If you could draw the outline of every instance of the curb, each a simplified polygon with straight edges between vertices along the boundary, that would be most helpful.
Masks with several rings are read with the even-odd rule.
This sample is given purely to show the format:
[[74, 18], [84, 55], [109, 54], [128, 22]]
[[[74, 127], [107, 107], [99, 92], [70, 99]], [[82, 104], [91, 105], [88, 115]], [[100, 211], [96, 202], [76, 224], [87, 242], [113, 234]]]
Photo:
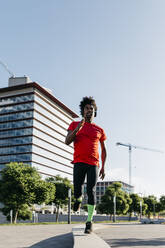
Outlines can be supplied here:
[[[74, 241], [74, 248], [90, 248], [94, 246], [96, 247], [94, 248], [110, 248], [110, 247], [104, 240], [99, 237], [94, 233], [89, 234], [85, 234], [84, 231], [85, 225], [80, 225], [72, 228], [73, 237]], [[93, 225], [94, 230], [102, 228], [104, 228], [103, 225]]]

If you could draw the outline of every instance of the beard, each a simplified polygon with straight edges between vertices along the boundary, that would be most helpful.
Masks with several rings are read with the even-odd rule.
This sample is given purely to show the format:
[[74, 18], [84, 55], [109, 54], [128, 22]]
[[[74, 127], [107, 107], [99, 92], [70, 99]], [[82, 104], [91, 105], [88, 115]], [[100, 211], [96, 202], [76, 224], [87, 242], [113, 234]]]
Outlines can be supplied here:
[[88, 122], [91, 122], [93, 119], [93, 115], [92, 114], [88, 114], [85, 116], [85, 120]]

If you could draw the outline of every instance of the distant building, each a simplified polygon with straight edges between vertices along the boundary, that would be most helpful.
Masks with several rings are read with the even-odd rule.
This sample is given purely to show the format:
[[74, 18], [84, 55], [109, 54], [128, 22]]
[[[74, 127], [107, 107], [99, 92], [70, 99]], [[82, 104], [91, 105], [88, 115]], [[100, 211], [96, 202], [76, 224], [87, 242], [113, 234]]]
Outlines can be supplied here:
[[[101, 201], [101, 197], [105, 194], [106, 188], [115, 182], [118, 182], [122, 184], [122, 188], [121, 188], [124, 192], [129, 193], [129, 192], [133, 193], [134, 187], [128, 184], [121, 181], [104, 181], [100, 182], [97, 182], [96, 187], [96, 200], [98, 205]], [[85, 183], [84, 186], [84, 198], [83, 202], [86, 203], [87, 203], [86, 185]]]
[[40, 173], [45, 176], [54, 176], [59, 174], [63, 177], [68, 177], [68, 179], [72, 180], [73, 171], [73, 167], [71, 163], [73, 156], [73, 145], [67, 146], [64, 142], [68, 126], [74, 118], [79, 116], [71, 110], [56, 98], [52, 94], [49, 90], [35, 82], [31, 82], [28, 77], [13, 77], [9, 79], [9, 87], [3, 88], [0, 89], [0, 171], [7, 163], [14, 162], [22, 162], [27, 163], [37, 168]]

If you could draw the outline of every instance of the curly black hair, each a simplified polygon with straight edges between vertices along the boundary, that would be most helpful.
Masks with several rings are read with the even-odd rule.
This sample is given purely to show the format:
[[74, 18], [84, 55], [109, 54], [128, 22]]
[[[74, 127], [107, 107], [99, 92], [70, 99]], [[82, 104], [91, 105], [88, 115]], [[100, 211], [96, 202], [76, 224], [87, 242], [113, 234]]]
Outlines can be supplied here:
[[97, 113], [97, 108], [95, 100], [91, 96], [89, 97], [85, 96], [87, 97], [83, 97], [82, 101], [81, 101], [79, 106], [80, 108], [80, 112], [83, 117], [84, 113], [84, 109], [85, 105], [89, 104], [92, 105], [93, 105], [95, 112], [94, 117], [96, 117]]

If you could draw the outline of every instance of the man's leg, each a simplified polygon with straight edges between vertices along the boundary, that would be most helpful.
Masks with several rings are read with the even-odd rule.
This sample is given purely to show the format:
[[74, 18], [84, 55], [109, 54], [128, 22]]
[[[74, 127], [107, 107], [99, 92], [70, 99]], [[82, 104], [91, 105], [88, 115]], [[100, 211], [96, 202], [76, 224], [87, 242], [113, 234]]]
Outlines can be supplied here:
[[90, 233], [92, 230], [92, 221], [95, 208], [96, 202], [96, 193], [95, 195], [96, 189], [96, 185], [98, 177], [98, 168], [97, 166], [93, 166], [89, 165], [88, 167], [87, 174], [87, 186], [88, 204], [88, 217], [87, 219], [85, 233]]
[[76, 200], [75, 201], [73, 209], [75, 212], [79, 210], [82, 200], [82, 185], [84, 184], [86, 173], [86, 165], [82, 163], [78, 163], [74, 164], [73, 178], [74, 184], [74, 196]]

